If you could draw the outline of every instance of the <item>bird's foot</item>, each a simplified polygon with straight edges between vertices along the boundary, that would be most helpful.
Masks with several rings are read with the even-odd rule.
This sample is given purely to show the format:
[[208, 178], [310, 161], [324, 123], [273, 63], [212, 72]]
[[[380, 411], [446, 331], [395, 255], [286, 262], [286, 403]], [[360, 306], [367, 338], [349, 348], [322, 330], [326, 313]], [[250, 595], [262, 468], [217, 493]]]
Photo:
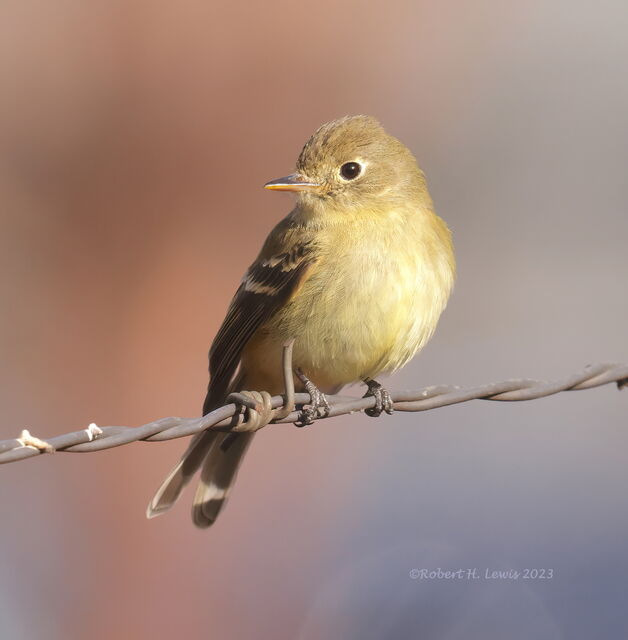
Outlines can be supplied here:
[[310, 396], [310, 401], [308, 405], [304, 406], [300, 413], [296, 426], [301, 427], [313, 424], [314, 420], [318, 418], [324, 418], [329, 415], [331, 408], [326, 397], [304, 373], [301, 369], [296, 369], [295, 373], [304, 386], [306, 391]]
[[379, 417], [384, 412], [390, 415], [393, 413], [393, 403], [390, 394], [381, 384], [374, 380], [369, 378], [365, 378], [364, 381], [368, 388], [368, 390], [363, 397], [375, 397], [375, 407], [364, 410], [367, 416], [374, 417]]

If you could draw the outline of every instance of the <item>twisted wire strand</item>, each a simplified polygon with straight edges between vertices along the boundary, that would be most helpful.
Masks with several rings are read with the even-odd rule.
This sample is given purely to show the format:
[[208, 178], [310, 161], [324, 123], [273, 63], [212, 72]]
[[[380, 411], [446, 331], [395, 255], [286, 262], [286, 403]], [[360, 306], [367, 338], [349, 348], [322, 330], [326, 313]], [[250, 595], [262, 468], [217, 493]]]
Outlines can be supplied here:
[[[207, 429], [229, 432], [255, 431], [271, 423], [279, 424], [296, 423], [302, 414], [295, 408], [307, 405], [310, 399], [309, 394], [294, 392], [292, 372], [292, 342], [284, 344], [283, 365], [285, 395], [272, 397], [266, 392], [242, 392], [231, 394], [225, 405], [200, 418], [167, 417], [152, 421], [139, 427], [113, 426], [99, 427], [93, 424], [85, 429], [41, 440], [24, 430], [19, 438], [0, 441], [0, 465], [55, 451], [82, 453], [112, 448], [138, 441], [159, 442], [189, 436]], [[413, 391], [390, 392], [395, 411], [419, 412], [469, 401], [474, 399], [511, 402], [537, 399], [564, 391], [585, 390], [615, 382], [619, 389], [628, 386], [628, 364], [598, 364], [588, 366], [581, 372], [556, 381], [542, 381], [530, 379], [518, 379], [467, 388], [449, 385], [432, 386]], [[331, 409], [324, 419], [366, 410], [375, 406], [375, 398], [371, 396], [359, 398], [340, 395], [327, 396]]]

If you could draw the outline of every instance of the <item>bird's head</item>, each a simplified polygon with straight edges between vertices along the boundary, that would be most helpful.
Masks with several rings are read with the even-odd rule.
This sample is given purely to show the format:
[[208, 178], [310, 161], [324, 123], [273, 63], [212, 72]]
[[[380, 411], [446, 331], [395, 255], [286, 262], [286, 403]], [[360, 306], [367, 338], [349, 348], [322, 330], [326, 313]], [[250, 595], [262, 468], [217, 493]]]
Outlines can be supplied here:
[[419, 168], [413, 155], [400, 141], [386, 133], [378, 121], [370, 116], [359, 115], [345, 117], [322, 125], [306, 143], [298, 159], [295, 173], [266, 184], [267, 189], [297, 192], [300, 201], [321, 204], [321, 200], [328, 206], [336, 205], [343, 208], [378, 207], [388, 203], [402, 202], [409, 203], [430, 203], [424, 176]]

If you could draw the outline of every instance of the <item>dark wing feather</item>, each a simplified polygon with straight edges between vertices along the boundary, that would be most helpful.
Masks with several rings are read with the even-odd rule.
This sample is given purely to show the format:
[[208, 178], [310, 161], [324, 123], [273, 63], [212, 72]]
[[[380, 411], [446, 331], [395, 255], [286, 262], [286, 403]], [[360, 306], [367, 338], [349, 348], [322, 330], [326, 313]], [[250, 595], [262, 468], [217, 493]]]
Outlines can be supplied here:
[[263, 260], [259, 260], [250, 267], [232, 301], [222, 325], [210, 349], [209, 358], [210, 381], [203, 408], [203, 415], [216, 408], [224, 401], [237, 370], [244, 347], [254, 334], [292, 295], [304, 278], [308, 269], [314, 262], [314, 251], [311, 243], [304, 243], [296, 246], [289, 252], [279, 254]]

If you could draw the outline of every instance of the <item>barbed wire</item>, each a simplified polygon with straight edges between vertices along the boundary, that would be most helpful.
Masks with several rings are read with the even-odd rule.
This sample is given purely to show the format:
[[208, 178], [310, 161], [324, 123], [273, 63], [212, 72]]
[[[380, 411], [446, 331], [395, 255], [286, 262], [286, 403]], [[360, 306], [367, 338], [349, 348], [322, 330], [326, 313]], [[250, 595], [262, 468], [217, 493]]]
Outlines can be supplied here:
[[[284, 346], [283, 366], [285, 395], [272, 397], [264, 392], [243, 392], [230, 394], [227, 404], [199, 418], [167, 417], [152, 421], [139, 427], [113, 426], [99, 427], [92, 423], [87, 428], [42, 440], [24, 430], [18, 438], [0, 441], [0, 465], [55, 451], [83, 453], [112, 448], [138, 441], [159, 442], [189, 436], [208, 429], [226, 432], [256, 431], [269, 424], [298, 423], [302, 418], [302, 412], [296, 408], [306, 406], [310, 400], [309, 393], [294, 393], [292, 372], [292, 342]], [[432, 386], [413, 391], [390, 392], [394, 411], [411, 412], [424, 411], [477, 399], [497, 401], [521, 401], [541, 398], [564, 391], [585, 390], [615, 382], [619, 389], [628, 386], [628, 364], [598, 364], [588, 366], [581, 372], [556, 381], [543, 381], [531, 379], [518, 379], [467, 388], [449, 385]], [[360, 398], [341, 395], [331, 395], [327, 397], [330, 409], [326, 415], [321, 415], [319, 419], [331, 418], [375, 408], [376, 400], [372, 395]]]

